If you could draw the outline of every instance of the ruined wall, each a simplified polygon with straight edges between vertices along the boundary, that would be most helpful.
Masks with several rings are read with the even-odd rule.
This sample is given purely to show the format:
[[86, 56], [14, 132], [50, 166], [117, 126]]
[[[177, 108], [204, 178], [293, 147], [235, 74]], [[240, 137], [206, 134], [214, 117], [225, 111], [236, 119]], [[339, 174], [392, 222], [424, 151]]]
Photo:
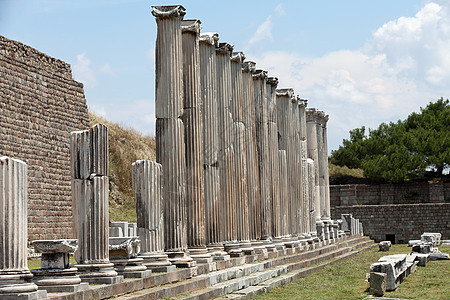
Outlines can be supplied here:
[[403, 204], [414, 203], [437, 203], [450, 202], [450, 183], [431, 183], [425, 182], [423, 183], [386, 184], [370, 185], [361, 184], [343, 185], [334, 185], [330, 186], [330, 202], [332, 207], [340, 206], [363, 205]]
[[395, 234], [395, 243], [406, 243], [412, 239], [420, 239], [420, 235], [424, 232], [437, 232], [441, 233], [443, 239], [450, 239], [450, 203], [434, 203], [430, 204], [414, 204], [392, 205], [369, 205], [347, 206], [334, 207], [331, 209], [332, 219], [340, 218], [341, 214], [346, 213], [352, 214], [354, 218], [358, 218], [363, 223], [364, 229], [364, 234], [378, 242], [387, 239], [386, 235], [391, 234]]
[[0, 157], [5, 155], [22, 160], [28, 164], [28, 226], [29, 240], [42, 239], [66, 238], [72, 236], [72, 215], [69, 144], [69, 135], [71, 131], [88, 128], [89, 122], [87, 108], [82, 84], [73, 80], [70, 65], [60, 60], [48, 56], [26, 45], [0, 36]]

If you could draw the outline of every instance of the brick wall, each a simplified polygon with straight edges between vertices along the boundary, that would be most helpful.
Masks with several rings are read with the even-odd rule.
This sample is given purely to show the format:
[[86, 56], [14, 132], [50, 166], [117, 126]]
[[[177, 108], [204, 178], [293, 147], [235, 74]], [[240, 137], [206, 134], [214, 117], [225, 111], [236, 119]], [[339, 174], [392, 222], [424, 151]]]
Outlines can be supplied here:
[[0, 36], [0, 156], [8, 156], [20, 159], [28, 164], [28, 202], [29, 240], [40, 239], [51, 239], [72, 237], [71, 221], [72, 217], [71, 188], [70, 174], [69, 135], [71, 131], [88, 128], [89, 124], [87, 108], [83, 90], [83, 85], [73, 80], [70, 65], [60, 60], [48, 56], [26, 45]]
[[346, 206], [335, 207], [331, 209], [332, 219], [338, 219], [344, 213], [352, 213], [354, 218], [358, 218], [363, 223], [364, 229], [364, 234], [378, 242], [386, 239], [386, 234], [394, 234], [396, 243], [406, 243], [412, 239], [420, 239], [420, 235], [424, 232], [440, 232], [443, 239], [450, 239], [450, 203], [434, 203], [430, 204], [410, 204], [388, 205], [368, 205]]
[[370, 185], [361, 184], [345, 185], [334, 185], [330, 186], [330, 205], [333, 207], [340, 206], [363, 205], [394, 204], [423, 203], [437, 203], [450, 202], [450, 183], [425, 183], [386, 184]]

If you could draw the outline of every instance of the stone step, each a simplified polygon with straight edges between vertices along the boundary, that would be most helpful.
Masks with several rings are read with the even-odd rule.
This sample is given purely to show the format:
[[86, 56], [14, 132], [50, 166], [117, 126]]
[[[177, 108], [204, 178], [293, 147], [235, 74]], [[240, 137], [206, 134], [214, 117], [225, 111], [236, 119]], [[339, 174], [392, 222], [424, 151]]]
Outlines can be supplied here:
[[320, 264], [298, 270], [294, 271], [288, 273], [265, 281], [255, 286], [251, 286], [233, 293], [226, 295], [226, 299], [248, 299], [260, 294], [267, 292], [279, 286], [288, 284], [297, 279], [308, 276], [315, 272], [316, 272], [325, 267], [350, 258], [354, 257], [357, 253], [377, 247], [377, 243], [372, 245], [367, 245], [359, 251], [353, 251], [343, 254], [325, 262]]
[[[344, 247], [304, 260], [280, 266], [274, 267], [264, 271], [259, 271], [253, 274], [230, 280], [217, 284], [211, 286], [201, 290], [193, 292], [185, 297], [178, 297], [181, 299], [195, 300], [202, 299], [209, 299], [227, 295], [227, 297], [240, 295], [247, 292], [251, 295], [257, 291], [264, 292], [264, 289], [271, 288], [288, 283], [297, 278], [308, 275], [320, 269], [329, 264], [351, 257], [359, 252], [352, 249], [352, 247]], [[369, 247], [377, 247], [372, 241], [364, 239], [359, 239], [358, 248], [364, 250]], [[359, 247], [360, 244], [364, 244], [364, 246]]]

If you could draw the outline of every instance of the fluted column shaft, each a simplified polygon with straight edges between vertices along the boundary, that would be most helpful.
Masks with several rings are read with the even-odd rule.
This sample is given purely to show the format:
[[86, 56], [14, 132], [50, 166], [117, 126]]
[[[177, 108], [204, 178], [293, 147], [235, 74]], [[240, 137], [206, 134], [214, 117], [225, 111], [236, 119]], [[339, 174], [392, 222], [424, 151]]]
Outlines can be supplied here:
[[330, 205], [330, 193], [329, 174], [328, 157], [327, 136], [327, 129], [326, 125], [328, 121], [328, 115], [326, 115], [323, 119], [322, 127], [323, 133], [323, 148], [324, 148], [323, 152], [324, 158], [323, 156], [324, 164], [324, 171], [325, 183], [324, 181], [325, 189], [325, 214], [327, 218], [331, 218]]
[[189, 223], [187, 235], [187, 244], [189, 249], [206, 249], [205, 211], [204, 190], [203, 163], [203, 130], [201, 86], [200, 85], [199, 46], [200, 20], [184, 20], [181, 22], [182, 28], [183, 68], [183, 88], [184, 92], [183, 109], [183, 123], [185, 127], [186, 165], [186, 189], [187, 219]]
[[302, 187], [301, 211], [302, 233], [308, 233], [312, 230], [309, 225], [309, 190], [308, 179], [307, 152], [307, 147], [306, 118], [306, 107], [307, 101], [302, 99], [298, 98], [298, 108], [299, 116], [298, 114], [300, 128], [299, 135], [301, 146], [300, 158], [301, 160], [301, 170], [302, 182], [301, 189]]
[[312, 159], [308, 158], [307, 160], [308, 170], [308, 191], [309, 197], [308, 195], [309, 202], [308, 207], [309, 205], [309, 224], [310, 232], [316, 232], [315, 222], [317, 217], [315, 212], [316, 208], [316, 196], [315, 175], [315, 163]]
[[261, 239], [267, 239], [271, 237], [271, 231], [272, 217], [271, 213], [272, 207], [272, 202], [270, 186], [270, 171], [269, 148], [268, 123], [268, 106], [266, 92], [266, 88], [267, 72], [262, 70], [257, 70], [253, 75], [254, 85], [255, 113], [256, 133], [256, 137], [258, 156], [258, 161], [260, 185], [261, 217]]
[[231, 79], [232, 95], [231, 108], [234, 124], [234, 137], [233, 141], [235, 153], [236, 194], [236, 210], [235, 210], [237, 225], [237, 240], [241, 242], [244, 241], [249, 242], [248, 197], [248, 176], [247, 155], [249, 144], [246, 137], [245, 109], [242, 72], [242, 64], [246, 56], [241, 52], [235, 52], [231, 58]]
[[279, 188], [280, 196], [279, 195], [280, 201], [280, 216], [281, 222], [280, 235], [283, 237], [287, 237], [289, 234], [289, 201], [288, 178], [288, 172], [286, 154], [286, 150], [278, 150], [279, 160], [279, 172], [280, 184]]
[[162, 194], [162, 166], [158, 163], [147, 160], [139, 160], [132, 164], [132, 182], [135, 198], [137, 222], [137, 227], [138, 235], [141, 241], [141, 254], [152, 253], [160, 253], [164, 251], [164, 217], [162, 207], [163, 203]]
[[186, 10], [181, 6], [154, 6], [152, 13], [156, 18], [157, 26], [156, 55], [156, 108], [156, 141], [157, 147], [156, 156], [157, 162], [162, 165], [164, 192], [165, 247], [169, 255], [179, 255], [187, 249], [186, 206], [186, 166], [185, 157], [184, 124], [180, 118], [183, 113], [183, 67], [181, 22]]
[[223, 211], [222, 217], [224, 221], [223, 228], [224, 236], [224, 241], [229, 243], [237, 240], [237, 229], [235, 209], [236, 209], [236, 195], [235, 186], [236, 182], [235, 175], [235, 160], [234, 148], [232, 143], [233, 123], [231, 112], [231, 75], [230, 56], [234, 47], [227, 43], [220, 43], [218, 48], [216, 48], [217, 80], [219, 115], [219, 162], [221, 186], [221, 200]]
[[254, 240], [259, 239], [261, 235], [260, 194], [260, 185], [258, 164], [256, 138], [255, 108], [254, 87], [252, 75], [255, 70], [255, 63], [248, 61], [243, 64], [242, 72], [243, 86], [243, 93], [245, 113], [246, 135], [246, 139], [248, 146], [246, 150], [246, 154], [248, 182], [247, 188], [248, 192], [248, 211], [249, 233], [249, 239]]
[[27, 266], [27, 234], [28, 230], [27, 213], [27, 189], [28, 183], [27, 170], [27, 166], [23, 161], [4, 156], [0, 158], [0, 298], [2, 298], [2, 294], [10, 294], [8, 299], [13, 299], [11, 294], [18, 293], [35, 292], [38, 288], [35, 284], [27, 282], [33, 277]]
[[200, 71], [201, 93], [203, 108], [203, 138], [204, 142], [203, 146], [204, 162], [204, 188], [206, 216], [206, 243], [208, 246], [213, 245], [219, 245], [223, 239], [223, 234], [221, 226], [222, 211], [220, 205], [220, 187], [219, 164], [219, 120], [217, 95], [216, 56], [215, 50], [218, 39], [218, 34], [201, 34], [199, 47], [200, 51]]
[[277, 105], [276, 88], [278, 84], [278, 79], [274, 77], [268, 77], [266, 85], [266, 91], [268, 114], [268, 145], [270, 168], [269, 177], [272, 205], [271, 209], [272, 213], [272, 236], [275, 237], [280, 238], [282, 234], [281, 229], [280, 184], [280, 169], [278, 147], [277, 109]]

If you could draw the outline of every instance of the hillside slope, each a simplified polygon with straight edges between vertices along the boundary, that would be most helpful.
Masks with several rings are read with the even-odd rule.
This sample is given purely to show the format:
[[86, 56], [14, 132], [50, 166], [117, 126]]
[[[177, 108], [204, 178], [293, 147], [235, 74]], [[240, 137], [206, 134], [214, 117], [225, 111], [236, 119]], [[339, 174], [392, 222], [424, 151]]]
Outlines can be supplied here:
[[89, 113], [90, 123], [92, 125], [99, 123], [103, 124], [108, 127], [109, 145], [109, 168], [110, 190], [110, 197], [109, 201], [110, 207], [110, 221], [121, 221], [136, 222], [136, 216], [131, 177], [131, 166], [134, 161], [143, 159], [156, 160], [156, 148], [155, 139], [151, 137], [146, 137], [134, 130], [108, 121], [92, 113]]

